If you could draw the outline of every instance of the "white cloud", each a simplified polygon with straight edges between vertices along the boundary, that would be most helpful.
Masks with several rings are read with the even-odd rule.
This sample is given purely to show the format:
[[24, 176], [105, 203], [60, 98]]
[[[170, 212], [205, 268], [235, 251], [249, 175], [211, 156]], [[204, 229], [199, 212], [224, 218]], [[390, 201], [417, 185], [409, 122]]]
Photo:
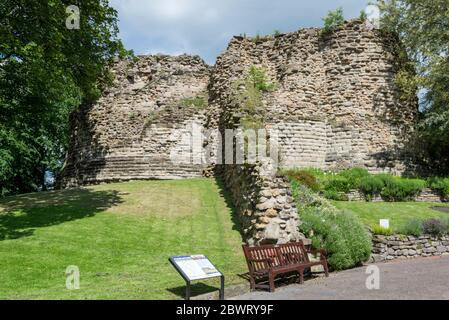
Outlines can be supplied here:
[[245, 0], [111, 0], [110, 4], [117, 9], [119, 15], [121, 35], [127, 48], [134, 49], [137, 54], [152, 53], [161, 51], [168, 54], [188, 53], [201, 55], [207, 62], [214, 63], [215, 59], [219, 52], [226, 48], [228, 42], [232, 35], [244, 33], [251, 35], [272, 33], [275, 29], [283, 31], [293, 31], [301, 27], [318, 26], [322, 25], [321, 18], [330, 10], [343, 6], [347, 18], [358, 16], [360, 10], [364, 8], [369, 0], [339, 0]]

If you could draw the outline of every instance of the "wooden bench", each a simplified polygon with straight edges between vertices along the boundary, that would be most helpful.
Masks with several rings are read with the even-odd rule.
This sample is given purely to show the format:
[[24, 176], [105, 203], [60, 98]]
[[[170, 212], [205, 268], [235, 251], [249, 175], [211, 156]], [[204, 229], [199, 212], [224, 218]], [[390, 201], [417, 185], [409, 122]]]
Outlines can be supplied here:
[[[256, 246], [242, 245], [244, 253], [248, 265], [251, 291], [257, 288], [267, 288], [273, 293], [275, 289], [274, 280], [277, 275], [295, 272], [299, 272], [299, 282], [302, 284], [304, 280], [304, 270], [315, 266], [322, 265], [326, 276], [328, 276], [328, 266], [326, 256], [326, 251], [322, 249], [318, 250], [306, 250], [302, 241], [275, 245], [262, 245]], [[315, 255], [320, 252], [320, 260], [311, 262], [308, 253]], [[268, 285], [257, 283], [259, 280], [268, 278]]]

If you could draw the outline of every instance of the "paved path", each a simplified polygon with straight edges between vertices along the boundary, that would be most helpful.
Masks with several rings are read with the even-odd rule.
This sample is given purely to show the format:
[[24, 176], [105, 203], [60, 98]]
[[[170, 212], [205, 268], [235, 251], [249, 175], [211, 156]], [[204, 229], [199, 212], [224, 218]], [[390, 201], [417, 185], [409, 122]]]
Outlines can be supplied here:
[[233, 298], [255, 300], [259, 299], [290, 300], [312, 300], [327, 299], [331, 300], [348, 299], [384, 299], [388, 300], [395, 299], [449, 299], [449, 256], [442, 257], [420, 258], [410, 260], [401, 260], [393, 262], [375, 264], [380, 269], [380, 290], [368, 290], [366, 286], [367, 276], [367, 266], [330, 274], [329, 278], [318, 278], [307, 281], [302, 285], [295, 284], [279, 288], [273, 293], [257, 291]]

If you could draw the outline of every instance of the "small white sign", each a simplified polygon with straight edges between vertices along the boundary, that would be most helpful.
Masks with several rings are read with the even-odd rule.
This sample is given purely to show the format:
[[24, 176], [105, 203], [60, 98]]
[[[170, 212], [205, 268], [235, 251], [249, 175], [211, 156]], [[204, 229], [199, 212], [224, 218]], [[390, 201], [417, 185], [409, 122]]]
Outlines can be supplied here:
[[388, 228], [390, 227], [389, 224], [389, 219], [380, 219], [380, 223], [379, 221], [380, 226], [384, 228]]

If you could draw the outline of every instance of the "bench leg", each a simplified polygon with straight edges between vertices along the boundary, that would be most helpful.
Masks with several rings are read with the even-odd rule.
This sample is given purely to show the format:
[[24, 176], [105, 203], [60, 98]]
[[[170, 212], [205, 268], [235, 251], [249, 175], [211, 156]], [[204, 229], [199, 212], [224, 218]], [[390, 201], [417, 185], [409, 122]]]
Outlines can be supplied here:
[[324, 261], [323, 265], [326, 277], [329, 277], [329, 275], [327, 261]]
[[299, 283], [302, 284], [304, 283], [304, 269], [300, 269], [298, 270], [299, 274]]
[[269, 274], [269, 282], [270, 292], [274, 292], [275, 291], [274, 278], [275, 277], [274, 274], [270, 273]]
[[256, 283], [255, 284], [255, 279], [252, 277], [250, 277], [250, 291], [255, 291]]

